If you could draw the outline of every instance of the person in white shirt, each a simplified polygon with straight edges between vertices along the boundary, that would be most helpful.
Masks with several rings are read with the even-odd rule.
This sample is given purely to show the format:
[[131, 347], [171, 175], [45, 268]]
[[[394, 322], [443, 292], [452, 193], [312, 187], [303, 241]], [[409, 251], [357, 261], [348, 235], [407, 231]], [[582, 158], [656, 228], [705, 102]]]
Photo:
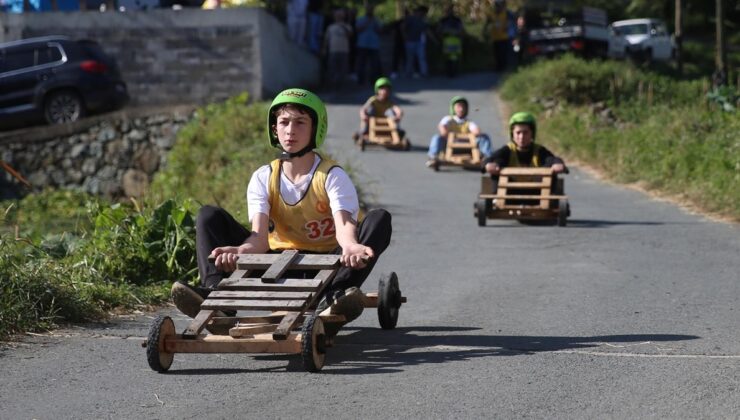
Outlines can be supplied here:
[[477, 124], [467, 118], [469, 106], [467, 99], [461, 96], [454, 96], [450, 102], [450, 114], [443, 117], [438, 125], [438, 134], [432, 137], [428, 152], [428, 160], [426, 164], [429, 167], [435, 167], [439, 153], [445, 150], [447, 141], [448, 134], [452, 132], [464, 134], [470, 133], [476, 136], [476, 140], [477, 146], [484, 158], [489, 157], [492, 153], [492, 144], [489, 136], [481, 132]]
[[251, 231], [242, 226], [226, 210], [212, 206], [204, 206], [199, 212], [196, 222], [196, 247], [201, 286], [195, 288], [183, 283], [174, 283], [171, 294], [176, 306], [187, 315], [193, 317], [198, 313], [200, 304], [227, 274], [234, 271], [239, 254], [278, 252], [287, 249], [296, 249], [303, 252], [339, 254], [342, 266], [321, 298], [316, 312], [331, 307], [332, 313], [343, 314], [348, 322], [360, 315], [363, 308], [364, 295], [359, 289], [390, 242], [392, 230], [390, 213], [382, 209], [370, 210], [362, 219], [356, 191], [347, 173], [335, 163], [313, 150], [322, 145], [326, 135], [328, 120], [324, 103], [314, 94], [304, 89], [287, 89], [275, 98], [269, 111], [269, 139], [272, 146], [281, 149], [281, 157], [259, 168], [252, 176], [247, 189], [247, 199]]
[[334, 13], [334, 22], [326, 30], [324, 38], [323, 52], [327, 56], [326, 79], [329, 87], [336, 90], [340, 89], [342, 84], [347, 77], [349, 66], [350, 44], [353, 32], [351, 26], [346, 21], [346, 13], [344, 9], [337, 9]]

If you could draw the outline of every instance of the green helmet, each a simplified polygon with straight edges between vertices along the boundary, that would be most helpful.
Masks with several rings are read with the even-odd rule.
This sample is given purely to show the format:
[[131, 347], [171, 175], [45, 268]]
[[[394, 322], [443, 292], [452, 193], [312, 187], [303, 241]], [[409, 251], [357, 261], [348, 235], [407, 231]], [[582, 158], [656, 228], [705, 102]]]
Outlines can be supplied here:
[[454, 96], [450, 101], [450, 115], [455, 115], [454, 109], [454, 105], [459, 102], [463, 102], [465, 104], [466, 110], [466, 116], [467, 114], [469, 104], [466, 98], [462, 96]]
[[379, 77], [381, 78], [377, 79], [374, 85], [374, 90], [376, 94], [378, 92], [380, 88], [385, 86], [391, 88], [392, 88], [392, 83], [390, 79], [386, 77]]
[[319, 148], [323, 143], [327, 134], [328, 118], [326, 108], [324, 104], [317, 95], [307, 90], [298, 88], [291, 88], [280, 92], [274, 99], [270, 107], [268, 114], [268, 131], [270, 143], [273, 147], [279, 148], [279, 141], [272, 127], [277, 124], [277, 118], [273, 112], [278, 106], [286, 104], [296, 104], [301, 106], [308, 110], [313, 122], [313, 130], [311, 142], [312, 148]]
[[509, 121], [509, 125], [510, 137], [512, 130], [513, 126], [517, 124], [523, 124], [527, 125], [531, 128], [532, 132], [532, 137], [534, 141], [536, 134], [536, 121], [535, 116], [528, 112], [517, 112], [511, 116]]

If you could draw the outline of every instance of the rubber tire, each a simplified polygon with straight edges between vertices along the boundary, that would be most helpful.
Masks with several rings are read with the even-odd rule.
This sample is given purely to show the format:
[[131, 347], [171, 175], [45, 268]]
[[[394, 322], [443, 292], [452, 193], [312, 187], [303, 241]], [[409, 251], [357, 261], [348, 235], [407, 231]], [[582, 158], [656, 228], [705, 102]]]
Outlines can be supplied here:
[[[85, 115], [85, 109], [81, 97], [75, 92], [71, 90], [61, 90], [51, 93], [44, 101], [44, 118], [48, 124], [59, 124], [77, 121]], [[50, 108], [55, 101], [61, 101], [67, 101], [72, 104], [77, 108], [76, 113], [71, 119], [60, 120], [56, 120], [50, 115], [51, 111]]]
[[359, 144], [361, 152], [364, 152], [366, 148], [366, 140], [363, 138], [361, 138], [359, 142]]
[[395, 328], [397, 324], [402, 295], [399, 287], [397, 274], [392, 272], [388, 275], [383, 275], [379, 281], [378, 290], [378, 307], [377, 307], [379, 323], [382, 329], [390, 330]]
[[324, 327], [320, 317], [316, 314], [312, 314], [311, 316], [307, 317], [303, 324], [302, 331], [301, 353], [304, 368], [309, 372], [315, 373], [320, 371], [324, 366], [326, 350], [326, 339]]
[[483, 199], [479, 199], [476, 203], [477, 219], [478, 227], [482, 227], [486, 226], [487, 216], [488, 211], [487, 204], [487, 200]]
[[166, 373], [173, 363], [174, 353], [167, 353], [163, 351], [164, 346], [164, 342], [167, 337], [174, 337], [176, 334], [174, 323], [169, 316], [158, 315], [152, 322], [147, 339], [146, 353], [148, 363], [151, 369], [160, 373]]
[[411, 142], [406, 138], [404, 138], [402, 144], [403, 142], [403, 150], [406, 151], [410, 151], [412, 147]]
[[439, 172], [440, 168], [440, 164], [439, 160], [434, 159], [436, 160], [435, 161], [433, 165], [433, 169], [435, 172]]
[[569, 214], [569, 206], [567, 200], [559, 200], [558, 216], [557, 221], [557, 226], [563, 227], [567, 225], [567, 218]]

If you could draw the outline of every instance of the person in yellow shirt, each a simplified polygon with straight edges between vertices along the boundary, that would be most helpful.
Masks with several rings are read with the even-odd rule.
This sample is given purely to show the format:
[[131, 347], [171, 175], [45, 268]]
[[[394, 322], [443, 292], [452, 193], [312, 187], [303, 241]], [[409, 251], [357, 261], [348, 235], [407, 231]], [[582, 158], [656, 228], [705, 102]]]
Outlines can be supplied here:
[[172, 286], [172, 297], [176, 307], [191, 318], [197, 314], [204, 299], [228, 273], [235, 271], [238, 254], [278, 252], [287, 249], [296, 249], [305, 252], [338, 254], [342, 265], [319, 302], [318, 311], [331, 307], [333, 313], [344, 314], [348, 322], [360, 315], [363, 309], [364, 296], [359, 289], [390, 242], [392, 230], [390, 213], [382, 209], [370, 210], [360, 221], [360, 210], [356, 190], [346, 172], [336, 163], [317, 152], [326, 137], [328, 118], [324, 104], [314, 93], [296, 88], [282, 91], [273, 101], [268, 114], [269, 143], [281, 151], [280, 157], [254, 171], [247, 189], [247, 201], [251, 230], [242, 226], [225, 209], [205, 205], [199, 212], [196, 223], [196, 241], [200, 286], [195, 288], [179, 281]]
[[387, 117], [395, 120], [398, 131], [401, 138], [405, 137], [405, 131], [400, 128], [400, 122], [403, 117], [403, 112], [401, 108], [392, 101], [392, 81], [386, 77], [380, 77], [374, 84], [375, 95], [370, 97], [361, 108], [359, 113], [361, 121], [361, 131], [354, 134], [353, 139], [356, 141], [364, 135], [368, 134], [369, 128], [369, 117]]
[[514, 17], [512, 13], [507, 10], [506, 0], [491, 0], [493, 6], [487, 10], [484, 28], [484, 34], [493, 44], [495, 64], [495, 70], [500, 72], [505, 70], [507, 65], [507, 58], [512, 47], [511, 43], [512, 35], [514, 28]]

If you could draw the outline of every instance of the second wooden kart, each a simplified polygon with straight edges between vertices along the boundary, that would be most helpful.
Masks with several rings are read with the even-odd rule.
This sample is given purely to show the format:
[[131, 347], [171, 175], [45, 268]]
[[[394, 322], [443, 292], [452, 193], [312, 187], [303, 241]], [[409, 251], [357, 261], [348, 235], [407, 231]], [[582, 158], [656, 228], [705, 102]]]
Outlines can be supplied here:
[[402, 138], [396, 123], [392, 118], [380, 117], [370, 117], [368, 123], [368, 133], [361, 136], [355, 141], [363, 152], [368, 145], [382, 146], [391, 149], [395, 149], [407, 151], [411, 149], [411, 144], [407, 137]]
[[[182, 333], [177, 333], [171, 317], [161, 315], [153, 320], [147, 339], [143, 344], [146, 350], [148, 364], [153, 370], [163, 373], [168, 371], [173, 362], [174, 355], [180, 353], [269, 353], [300, 354], [306, 370], [312, 372], [320, 371], [324, 365], [327, 348], [333, 346], [333, 339], [325, 334], [325, 325], [342, 324], [346, 321], [343, 315], [332, 315], [330, 308], [316, 315], [315, 309], [322, 293], [331, 282], [340, 266], [338, 255], [301, 254], [296, 251], [285, 251], [280, 254], [239, 254], [236, 271], [228, 278], [223, 280], [201, 305], [199, 313]], [[400, 291], [396, 274], [392, 272], [380, 279], [378, 292], [366, 294], [365, 307], [376, 307], [380, 324], [383, 329], [395, 329], [401, 304], [407, 301]], [[204, 329], [215, 331], [224, 331], [224, 335], [203, 333]], [[316, 274], [311, 278], [293, 278], [306, 273]], [[237, 316], [237, 311], [249, 311], [253, 313]]]
[[485, 226], [487, 219], [515, 219], [521, 221], [551, 221], [556, 222], [558, 226], [565, 226], [570, 212], [568, 198], [564, 193], [564, 182], [549, 168], [503, 168], [500, 174], [496, 191], [491, 177], [487, 175], [481, 177], [481, 192], [474, 206], [474, 214], [480, 226]]
[[441, 166], [458, 166], [470, 169], [479, 169], [481, 164], [481, 157], [480, 152], [477, 146], [476, 136], [472, 133], [462, 134], [449, 132], [444, 153], [440, 156], [436, 157], [432, 166], [433, 170], [438, 171]]

